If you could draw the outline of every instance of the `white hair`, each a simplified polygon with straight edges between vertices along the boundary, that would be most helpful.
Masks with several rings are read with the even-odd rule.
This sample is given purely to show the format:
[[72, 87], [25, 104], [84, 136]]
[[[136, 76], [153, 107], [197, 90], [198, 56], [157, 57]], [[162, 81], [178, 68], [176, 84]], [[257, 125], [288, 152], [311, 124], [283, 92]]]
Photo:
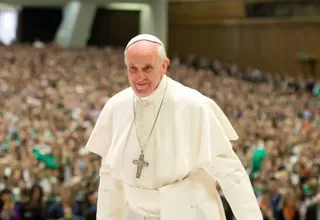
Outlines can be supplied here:
[[[159, 58], [160, 56], [161, 61], [162, 61], [168, 58], [167, 55], [166, 51], [164, 46], [160, 44], [156, 44], [158, 45], [157, 50]], [[126, 48], [124, 52], [124, 59], [126, 65], [127, 63], [127, 49], [129, 48]]]

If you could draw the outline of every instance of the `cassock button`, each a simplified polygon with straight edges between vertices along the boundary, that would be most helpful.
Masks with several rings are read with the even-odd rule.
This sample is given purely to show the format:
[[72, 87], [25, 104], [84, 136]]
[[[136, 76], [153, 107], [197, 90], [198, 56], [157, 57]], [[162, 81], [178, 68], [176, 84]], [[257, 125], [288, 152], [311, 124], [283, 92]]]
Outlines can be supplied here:
[[145, 122], [141, 122], [140, 125], [143, 126], [145, 125]]
[[151, 103], [148, 101], [143, 101], [143, 103], [146, 107], [147, 106]]

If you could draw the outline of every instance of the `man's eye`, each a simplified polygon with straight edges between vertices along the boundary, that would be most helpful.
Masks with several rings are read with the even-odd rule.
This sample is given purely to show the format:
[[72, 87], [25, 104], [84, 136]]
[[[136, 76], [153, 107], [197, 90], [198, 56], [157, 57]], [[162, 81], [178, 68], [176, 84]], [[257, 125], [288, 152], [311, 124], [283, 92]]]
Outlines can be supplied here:
[[144, 68], [144, 71], [148, 72], [152, 70], [152, 67], [150, 66], [148, 66]]
[[132, 67], [130, 67], [129, 70], [131, 72], [135, 72], [136, 70], [136, 68]]

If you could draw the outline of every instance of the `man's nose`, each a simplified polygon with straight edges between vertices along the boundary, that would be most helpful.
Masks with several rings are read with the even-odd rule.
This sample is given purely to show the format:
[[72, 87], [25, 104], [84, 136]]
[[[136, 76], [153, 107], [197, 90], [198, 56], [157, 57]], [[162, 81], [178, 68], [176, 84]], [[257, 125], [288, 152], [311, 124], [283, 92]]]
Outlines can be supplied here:
[[144, 79], [145, 77], [145, 75], [143, 71], [141, 69], [140, 71], [139, 69], [138, 74], [139, 79]]

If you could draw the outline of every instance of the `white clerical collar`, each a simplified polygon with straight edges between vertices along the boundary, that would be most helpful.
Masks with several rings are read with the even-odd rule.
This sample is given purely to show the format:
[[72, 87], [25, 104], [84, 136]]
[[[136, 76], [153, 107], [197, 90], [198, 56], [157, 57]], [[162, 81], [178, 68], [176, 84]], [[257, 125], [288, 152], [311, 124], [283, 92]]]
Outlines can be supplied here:
[[164, 75], [161, 80], [158, 86], [149, 96], [145, 97], [137, 97], [137, 101], [144, 102], [154, 102], [161, 101], [164, 95], [165, 95], [164, 93], [167, 85], [168, 77], [165, 75]]

